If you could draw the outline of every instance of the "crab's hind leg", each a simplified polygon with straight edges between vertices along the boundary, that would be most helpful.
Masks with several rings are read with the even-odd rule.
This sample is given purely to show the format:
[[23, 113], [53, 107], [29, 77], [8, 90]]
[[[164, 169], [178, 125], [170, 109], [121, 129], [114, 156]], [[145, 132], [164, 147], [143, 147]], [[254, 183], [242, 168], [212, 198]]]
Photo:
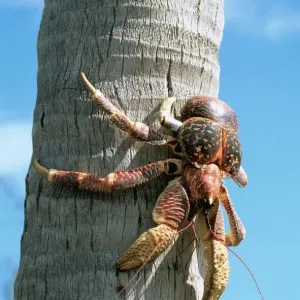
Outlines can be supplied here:
[[225, 186], [221, 186], [219, 194], [219, 198], [223, 205], [225, 209], [228, 216], [230, 226], [230, 230], [227, 234], [226, 232], [225, 241], [227, 246], [236, 246], [245, 238], [246, 232], [242, 222], [236, 212], [231, 201], [227, 188]]
[[116, 266], [119, 270], [124, 271], [137, 268], [157, 257], [161, 253], [168, 248], [178, 233], [178, 229], [186, 217], [189, 212], [189, 200], [186, 192], [180, 182], [180, 178], [173, 179], [159, 197], [157, 202], [153, 211], [153, 220], [159, 225], [143, 233], [129, 248], [116, 263]]
[[152, 179], [164, 173], [168, 175], [177, 175], [181, 174], [181, 165], [182, 161], [178, 159], [168, 159], [159, 161], [145, 165], [136, 169], [111, 173], [104, 178], [99, 177], [94, 174], [51, 169], [47, 169], [40, 164], [38, 160], [34, 160], [34, 166], [38, 173], [49, 181], [62, 184], [71, 185], [83, 190], [111, 192], [120, 189], [130, 188]]
[[126, 115], [119, 110], [98, 90], [89, 82], [84, 73], [81, 73], [81, 77], [85, 85], [91, 94], [93, 99], [98, 102], [108, 117], [108, 119], [123, 131], [127, 133], [132, 137], [140, 141], [156, 145], [168, 145], [168, 143], [177, 141], [174, 137], [163, 134], [151, 128], [145, 124], [138, 122], [134, 122], [129, 119]]
[[170, 113], [172, 104], [175, 102], [176, 98], [174, 97], [168, 97], [164, 99], [163, 98], [160, 109], [160, 121], [161, 125], [166, 127], [174, 131], [178, 132], [179, 128], [182, 126], [182, 122], [174, 118], [174, 116]]
[[209, 219], [209, 223], [212, 231], [215, 233], [216, 237], [212, 235], [210, 231], [207, 227], [203, 216], [201, 216], [199, 229], [202, 240], [203, 239], [205, 246], [205, 250], [204, 254], [207, 261], [207, 268], [205, 277], [204, 282], [204, 292], [202, 300], [216, 300], [220, 298], [226, 287], [228, 282], [229, 277], [230, 269], [228, 261], [228, 255], [227, 250], [224, 244], [225, 240], [225, 235], [224, 220], [219, 201], [217, 200], [211, 211]]

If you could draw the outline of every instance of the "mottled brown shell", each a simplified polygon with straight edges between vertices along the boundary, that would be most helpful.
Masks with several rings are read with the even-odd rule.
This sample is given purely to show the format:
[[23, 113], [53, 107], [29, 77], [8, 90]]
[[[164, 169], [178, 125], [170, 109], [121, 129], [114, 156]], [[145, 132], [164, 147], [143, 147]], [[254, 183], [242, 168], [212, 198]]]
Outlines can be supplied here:
[[193, 117], [195, 118], [190, 118], [184, 122], [180, 129], [178, 137], [179, 137], [179, 142], [183, 152], [188, 161], [194, 165], [198, 166], [202, 164], [208, 164], [215, 163], [224, 171], [232, 176], [236, 176], [238, 173], [240, 168], [242, 156], [242, 151], [238, 135], [233, 131], [225, 129], [217, 122], [199, 117]]
[[201, 117], [209, 119], [218, 123], [225, 128], [230, 129], [237, 132], [238, 126], [238, 121], [237, 117], [235, 113], [229, 105], [222, 101], [216, 98], [204, 96], [194, 96], [196, 97], [189, 98], [183, 108], [182, 108], [180, 113], [184, 121], [190, 118], [195, 117]]
[[180, 145], [188, 160], [192, 163], [207, 164], [212, 163], [217, 160], [222, 148], [222, 127], [216, 122], [200, 118], [190, 118], [184, 122], [180, 129], [179, 134], [179, 139]]

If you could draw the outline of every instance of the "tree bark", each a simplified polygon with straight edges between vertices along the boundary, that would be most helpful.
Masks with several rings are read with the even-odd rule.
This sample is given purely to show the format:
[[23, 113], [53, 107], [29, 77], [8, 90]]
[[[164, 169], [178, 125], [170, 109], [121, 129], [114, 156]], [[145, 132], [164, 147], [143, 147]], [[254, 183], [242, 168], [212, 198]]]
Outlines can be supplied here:
[[[169, 95], [177, 95], [175, 114], [179, 116], [179, 110], [188, 96], [195, 95], [217, 96], [219, 87], [219, 70], [218, 53], [223, 31], [223, 0], [112, 0], [108, 1], [76, 0], [46, 0], [38, 40], [38, 92], [33, 125], [33, 158], [39, 158], [44, 167], [95, 173], [102, 177], [115, 170], [130, 169], [154, 161], [170, 157], [171, 153], [166, 148], [138, 143], [109, 123], [97, 104], [92, 101], [79, 78], [79, 72], [84, 71], [92, 82], [118, 107], [133, 120], [140, 121], [158, 128], [158, 112], [161, 99]], [[114, 267], [115, 262], [142, 232], [154, 226], [151, 215], [156, 200], [169, 179], [163, 176], [132, 190], [116, 192], [111, 194], [86, 192], [52, 184], [41, 178], [31, 166], [27, 178], [27, 193], [25, 203], [25, 222], [21, 245], [21, 260], [15, 285], [15, 300], [38, 299], [115, 299], [118, 290], [131, 279], [136, 272], [118, 273]], [[118, 298], [121, 299], [201, 299], [203, 290], [203, 274], [204, 270], [203, 249], [201, 245], [190, 261], [193, 250], [193, 244], [183, 250], [194, 237], [188, 230], [183, 233], [166, 255], [149, 264]]]

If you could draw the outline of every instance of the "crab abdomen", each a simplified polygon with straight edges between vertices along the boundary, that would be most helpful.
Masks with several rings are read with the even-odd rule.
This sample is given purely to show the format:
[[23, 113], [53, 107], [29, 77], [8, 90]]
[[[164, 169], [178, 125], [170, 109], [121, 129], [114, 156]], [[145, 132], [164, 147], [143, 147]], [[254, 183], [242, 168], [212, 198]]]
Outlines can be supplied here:
[[224, 127], [232, 130], [237, 132], [238, 126], [238, 120], [236, 114], [229, 105], [222, 101], [218, 99], [213, 97], [201, 96], [194, 96], [196, 97], [189, 98], [184, 106], [181, 110], [181, 115], [184, 120], [194, 117], [201, 117], [209, 119], [218, 123]]

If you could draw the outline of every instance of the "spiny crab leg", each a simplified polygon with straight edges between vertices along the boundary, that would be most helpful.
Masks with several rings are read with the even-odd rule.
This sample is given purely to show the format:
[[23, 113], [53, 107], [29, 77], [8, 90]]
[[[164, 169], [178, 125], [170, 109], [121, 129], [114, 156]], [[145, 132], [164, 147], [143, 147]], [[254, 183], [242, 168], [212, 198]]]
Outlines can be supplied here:
[[140, 141], [156, 145], [168, 145], [168, 143], [177, 141], [174, 137], [163, 134], [151, 128], [145, 124], [139, 122], [135, 122], [131, 121], [128, 117], [114, 106], [104, 95], [89, 82], [84, 73], [81, 73], [81, 77], [84, 84], [91, 94], [93, 99], [98, 102], [104, 111], [107, 115], [110, 121], [111, 121], [119, 128], [123, 131], [127, 133], [132, 137]]
[[170, 114], [172, 104], [176, 101], [176, 98], [174, 97], [168, 97], [164, 99], [163, 98], [160, 109], [160, 121], [161, 125], [166, 127], [174, 131], [178, 132], [179, 128], [182, 126], [182, 122], [174, 118], [174, 116]]
[[66, 171], [51, 169], [47, 169], [40, 164], [37, 159], [34, 162], [34, 166], [38, 173], [49, 181], [52, 181], [56, 183], [61, 183], [74, 186], [80, 189], [92, 191], [100, 191], [111, 192], [120, 189], [130, 188], [154, 178], [164, 173], [168, 175], [176, 175], [181, 174], [181, 160], [175, 159], [168, 159], [148, 164], [133, 170], [123, 171], [112, 173], [103, 178], [98, 177], [95, 174], [78, 172]]
[[229, 195], [227, 188], [223, 185], [220, 189], [219, 198], [225, 209], [228, 216], [230, 227], [230, 231], [226, 234], [225, 238], [225, 242], [227, 246], [236, 246], [244, 239], [246, 235], [246, 231], [243, 225], [234, 208]]

